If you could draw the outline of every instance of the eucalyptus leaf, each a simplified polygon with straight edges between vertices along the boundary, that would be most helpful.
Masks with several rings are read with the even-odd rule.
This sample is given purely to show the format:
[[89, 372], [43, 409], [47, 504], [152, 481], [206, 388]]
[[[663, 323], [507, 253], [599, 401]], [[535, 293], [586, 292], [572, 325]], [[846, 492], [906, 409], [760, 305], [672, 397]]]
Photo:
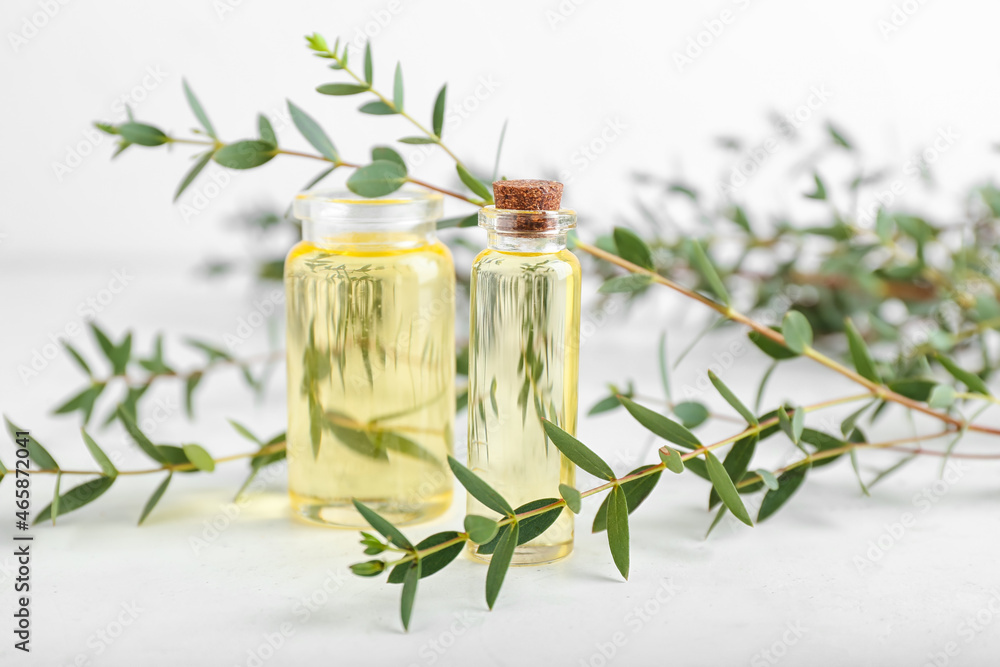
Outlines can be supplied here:
[[515, 512], [508, 502], [488, 484], [473, 472], [459, 462], [454, 457], [448, 456], [448, 462], [450, 467], [458, 480], [474, 498], [490, 509], [502, 515], [512, 516]]
[[582, 469], [596, 477], [607, 480], [615, 480], [614, 472], [607, 463], [585, 445], [555, 424], [547, 420], [543, 420], [543, 428], [548, 436], [563, 455]]
[[222, 147], [213, 154], [213, 159], [219, 164], [227, 168], [243, 170], [258, 167], [268, 162], [277, 155], [277, 148], [272, 144], [258, 140], [243, 140]]
[[498, 596], [506, 574], [511, 562], [518, 540], [519, 527], [517, 522], [503, 526], [499, 539], [499, 543], [491, 558], [487, 573], [486, 584], [486, 598], [488, 607], [492, 609]]
[[288, 99], [287, 103], [291, 118], [296, 127], [306, 140], [324, 157], [332, 162], [339, 162], [339, 155], [337, 150], [327, 134], [317, 122], [292, 102]]
[[347, 181], [347, 187], [356, 194], [363, 197], [378, 197], [390, 194], [400, 188], [407, 181], [407, 175], [405, 169], [395, 162], [388, 160], [376, 160], [371, 164], [356, 170]]
[[615, 486], [609, 495], [610, 500], [607, 512], [607, 528], [609, 544], [614, 562], [616, 566], [624, 578], [628, 579], [630, 564], [629, 526], [628, 520], [629, 508], [625, 493], [621, 487]]
[[619, 398], [629, 412], [639, 423], [658, 436], [680, 446], [690, 449], [694, 449], [702, 445], [696, 436], [683, 426], [654, 411], [639, 404], [624, 396]]
[[652, 253], [648, 245], [632, 230], [621, 227], [615, 227], [613, 237], [619, 254], [623, 259], [648, 270], [654, 270], [654, 265]]

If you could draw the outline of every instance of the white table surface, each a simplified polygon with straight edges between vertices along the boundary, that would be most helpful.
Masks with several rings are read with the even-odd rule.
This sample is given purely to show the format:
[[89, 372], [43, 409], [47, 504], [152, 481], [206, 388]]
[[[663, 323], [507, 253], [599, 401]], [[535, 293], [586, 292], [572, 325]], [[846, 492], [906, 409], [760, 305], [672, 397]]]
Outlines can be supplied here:
[[[940, 459], [920, 459], [863, 497], [846, 459], [815, 472], [781, 513], [753, 530], [727, 519], [706, 541], [708, 484], [692, 475], [664, 475], [654, 493], [632, 518], [631, 580], [623, 583], [614, 567], [604, 537], [586, 530], [599, 502], [588, 500], [578, 521], [576, 552], [558, 565], [511, 569], [494, 612], [486, 611], [483, 567], [464, 558], [420, 584], [411, 631], [403, 633], [398, 612], [399, 587], [350, 575], [347, 564], [364, 559], [355, 532], [311, 527], [290, 521], [281, 472], [231, 520], [222, 520], [247, 467], [244, 462], [221, 465], [213, 475], [179, 475], [145, 526], [135, 527], [138, 512], [160, 478], [121, 478], [103, 498], [51, 526], [34, 527], [32, 574], [33, 653], [12, 651], [12, 546], [0, 548], [0, 662], [4, 665], [593, 665], [988, 665], [1000, 658], [1000, 511], [1000, 466], [991, 462], [964, 461], [957, 480], [936, 486]], [[80, 301], [105, 286], [116, 260], [67, 262], [59, 274], [32, 281], [35, 262], [6, 263], [0, 295], [5, 307], [0, 393], [1, 409], [43, 442], [65, 467], [93, 466], [79, 437], [77, 418], [52, 417], [48, 411], [83, 382], [63, 355], [25, 385], [16, 369], [71, 320]], [[252, 290], [239, 280], [196, 282], [187, 267], [135, 261], [136, 280], [102, 312], [101, 322], [116, 333], [134, 326], [142, 350], [156, 329], [168, 331], [168, 356], [182, 333], [220, 340], [251, 307]], [[700, 324], [700, 310], [665, 296], [598, 328], [583, 344], [581, 414], [601, 395], [604, 382], [634, 378], [644, 395], [661, 396], [655, 361], [656, 332], [669, 324], [675, 356]], [[247, 450], [224, 418], [240, 419], [265, 436], [283, 430], [284, 410], [280, 381], [258, 405], [230, 371], [204, 381], [194, 424], [178, 409], [179, 386], [163, 384], [169, 416], [155, 432], [157, 442], [198, 441], [218, 456]], [[649, 436], [621, 411], [582, 420], [579, 436], [622, 470], [655, 458]], [[768, 405], [787, 397], [803, 403], [857, 391], [848, 382], [807, 362], [794, 362], [773, 377]], [[709, 336], [675, 372], [675, 392], [694, 382], [724, 343], [741, 335], [733, 328]], [[722, 372], [723, 379], [748, 400], [766, 364], [759, 352], [749, 351]], [[122, 456], [121, 468], [146, 466], [118, 428], [100, 431], [94, 433], [107, 451]], [[0, 486], [0, 539], [13, 545], [13, 489], [9, 479]], [[461, 493], [446, 517], [407, 531], [413, 538], [461, 526]], [[794, 455], [790, 443], [777, 435], [760, 448], [758, 465], [779, 464]], [[893, 413], [870, 436], [905, 436], [911, 427], [901, 413]], [[896, 453], [866, 453], [860, 458], [868, 478], [900, 457]], [[36, 511], [52, 488], [52, 479], [35, 478]], [[698, 431], [708, 442], [734, 432], [726, 424]], [[996, 445], [969, 437], [958, 451], [988, 451]], [[264, 349], [266, 336], [260, 331], [247, 344], [247, 351]], [[708, 392], [701, 398], [722, 412], [727, 407]], [[0, 455], [9, 464], [14, 446], [4, 440]], [[73, 343], [93, 353], [93, 343], [80, 336]], [[913, 519], [902, 532], [893, 527], [908, 513]], [[925, 490], [936, 502], [914, 501]], [[230, 524], [212, 534], [210, 523]], [[881, 540], [888, 550], [870, 551]]]

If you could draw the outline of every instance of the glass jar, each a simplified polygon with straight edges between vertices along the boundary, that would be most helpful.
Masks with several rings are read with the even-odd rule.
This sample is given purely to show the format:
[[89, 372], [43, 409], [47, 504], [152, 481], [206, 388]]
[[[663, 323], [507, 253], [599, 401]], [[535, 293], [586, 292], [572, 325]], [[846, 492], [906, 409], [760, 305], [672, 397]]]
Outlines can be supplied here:
[[302, 221], [303, 240], [292, 248], [286, 260], [288, 401], [287, 452], [291, 501], [295, 515], [309, 521], [341, 526], [368, 526], [351, 502], [359, 499], [395, 525], [413, 523], [442, 514], [451, 503], [452, 483], [446, 457], [453, 452], [455, 354], [454, 331], [455, 272], [449, 248], [436, 239], [435, 224], [442, 212], [442, 197], [435, 193], [401, 191], [384, 198], [362, 199], [349, 192], [319, 189], [298, 195], [293, 214]]
[[[560, 497], [559, 484], [574, 485], [576, 467], [547, 439], [541, 420], [550, 420], [571, 434], [575, 434], [577, 410], [581, 269], [576, 256], [566, 248], [568, 230], [575, 226], [576, 215], [572, 210], [534, 211], [503, 210], [490, 206], [480, 210], [479, 225], [488, 231], [488, 246], [474, 261], [471, 278], [471, 311], [468, 451], [470, 468], [492, 486], [516, 508], [533, 500]], [[572, 551], [574, 515], [565, 507], [560, 518], [541, 535], [515, 549], [513, 564], [537, 564], [565, 558]], [[495, 518], [497, 514], [469, 496], [468, 513]], [[478, 546], [470, 543], [470, 556], [489, 561], [490, 555], [477, 553]]]

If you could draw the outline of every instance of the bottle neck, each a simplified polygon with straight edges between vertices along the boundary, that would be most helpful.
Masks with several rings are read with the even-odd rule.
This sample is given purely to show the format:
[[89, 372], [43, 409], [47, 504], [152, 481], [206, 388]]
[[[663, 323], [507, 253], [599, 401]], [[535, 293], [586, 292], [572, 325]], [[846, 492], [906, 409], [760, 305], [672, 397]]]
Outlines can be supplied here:
[[432, 220], [396, 221], [390, 223], [371, 221], [354, 221], [302, 220], [302, 239], [317, 246], [334, 249], [347, 247], [361, 249], [404, 249], [424, 246], [436, 241], [436, 223]]
[[556, 253], [566, 248], [568, 231], [556, 231], [544, 234], [528, 234], [507, 232], [494, 229], [487, 229], [487, 244], [489, 249], [512, 253], [539, 254], [549, 254]]

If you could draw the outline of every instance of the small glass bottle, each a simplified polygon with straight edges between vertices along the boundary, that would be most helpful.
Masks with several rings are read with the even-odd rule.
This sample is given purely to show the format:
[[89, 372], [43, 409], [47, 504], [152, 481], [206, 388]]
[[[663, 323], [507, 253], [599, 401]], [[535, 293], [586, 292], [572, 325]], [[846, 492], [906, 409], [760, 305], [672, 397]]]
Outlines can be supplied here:
[[437, 516], [449, 507], [452, 495], [451, 475], [445, 458], [453, 451], [455, 351], [454, 338], [455, 273], [450, 252], [435, 236], [435, 224], [443, 209], [440, 194], [402, 191], [385, 198], [362, 199], [346, 191], [315, 190], [298, 195], [293, 212], [302, 222], [303, 240], [292, 248], [286, 260], [288, 401], [287, 453], [291, 502], [295, 515], [309, 521], [338, 526], [367, 526], [351, 501], [357, 498], [395, 524], [407, 524]]
[[[568, 231], [576, 226], [576, 212], [559, 208], [563, 185], [555, 182], [527, 180], [494, 182], [496, 205], [481, 209], [478, 224], [487, 230], [488, 246], [474, 261], [471, 278], [471, 312], [468, 445], [469, 467], [515, 506], [543, 498], [559, 498], [559, 483], [574, 485], [575, 467], [549, 440], [543, 430], [542, 419], [550, 420], [572, 435], [576, 429], [580, 322], [580, 264], [566, 246]], [[567, 509], [545, 533], [515, 549], [513, 564], [538, 564], [556, 561], [571, 554], [573, 538], [573, 514]], [[496, 518], [496, 514], [469, 496], [468, 513]], [[470, 543], [471, 557], [487, 561], [491, 556], [477, 553], [477, 546]]]

